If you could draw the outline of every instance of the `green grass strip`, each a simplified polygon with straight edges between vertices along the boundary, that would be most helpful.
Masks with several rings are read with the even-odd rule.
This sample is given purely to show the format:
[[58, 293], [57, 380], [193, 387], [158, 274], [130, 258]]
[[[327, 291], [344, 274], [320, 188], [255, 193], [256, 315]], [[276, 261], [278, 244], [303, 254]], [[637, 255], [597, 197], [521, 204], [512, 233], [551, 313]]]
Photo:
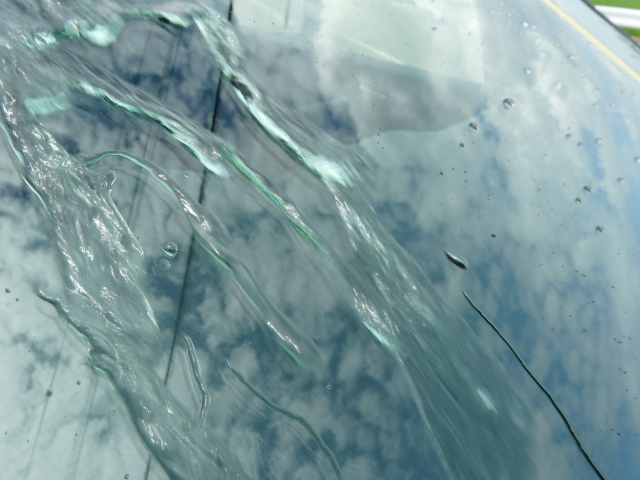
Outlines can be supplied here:
[[640, 0], [590, 0], [590, 3], [596, 5], [611, 6], [616, 7], [636, 9], [640, 9]]
[[[589, 0], [593, 5], [608, 6], [624, 8], [636, 9], [640, 10], [640, 0]], [[640, 38], [640, 29], [633, 29], [631, 28], [619, 27], [628, 34], [633, 37]]]

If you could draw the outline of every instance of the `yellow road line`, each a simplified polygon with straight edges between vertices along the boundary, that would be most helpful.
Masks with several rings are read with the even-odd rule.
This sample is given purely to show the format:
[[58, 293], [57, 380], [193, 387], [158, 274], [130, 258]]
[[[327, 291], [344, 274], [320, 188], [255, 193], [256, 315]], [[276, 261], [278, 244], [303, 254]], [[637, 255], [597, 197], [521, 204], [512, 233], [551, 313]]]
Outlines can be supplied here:
[[638, 82], [640, 83], [640, 74], [637, 72], [621, 59], [601, 42], [559, 7], [550, 0], [542, 0], [546, 5], [565, 21], [573, 27], [582, 35], [610, 58], [623, 70]]

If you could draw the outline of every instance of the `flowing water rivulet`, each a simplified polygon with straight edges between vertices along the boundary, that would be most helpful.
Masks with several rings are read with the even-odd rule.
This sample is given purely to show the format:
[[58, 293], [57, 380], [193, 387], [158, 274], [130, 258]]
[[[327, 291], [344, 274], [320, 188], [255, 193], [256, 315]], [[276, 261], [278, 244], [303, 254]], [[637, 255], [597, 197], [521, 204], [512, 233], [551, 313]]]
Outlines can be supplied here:
[[[421, 431], [428, 442], [407, 440], [406, 450], [420, 456], [422, 447], [433, 472], [445, 478], [544, 478], [545, 445], [538, 433], [535, 402], [518, 392], [494, 356], [487, 352], [464, 321], [441, 302], [418, 266], [382, 226], [368, 200], [373, 189], [365, 161], [273, 99], [244, 71], [242, 46], [229, 22], [204, 3], [129, 1], [87, 2], [4, 1], [0, 44], [3, 127], [21, 177], [40, 202], [59, 254], [64, 291], [39, 293], [89, 346], [89, 364], [107, 378], [122, 400], [143, 443], [171, 479], [266, 478], [287, 471], [281, 478], [368, 478], [365, 468], [344, 467], [355, 458], [360, 427], [387, 416], [411, 421], [408, 431]], [[113, 147], [108, 151], [73, 156], [43, 125], [45, 116], [71, 108], [81, 98], [118, 111], [125, 118], [157, 125], [175, 145], [182, 145], [219, 185], [228, 184], [253, 197], [307, 261], [307, 276], [322, 276], [348, 307], [342, 316], [331, 318], [337, 329], [366, 327], [364, 343], [369, 344], [400, 372], [409, 398], [405, 414], [372, 407], [369, 419], [353, 415], [354, 427], [345, 422], [345, 441], [336, 434], [340, 417], [336, 401], [333, 418], [291, 411], [240, 374], [231, 363], [208, 365], [206, 371], [224, 370], [223, 380], [263, 406], [262, 422], [285, 425], [289, 443], [309, 457], [310, 470], [268, 466], [283, 448], [273, 435], [269, 453], [247, 459], [217, 426], [218, 407], [212, 400], [194, 342], [182, 333], [189, 377], [201, 398], [196, 416], [181, 404], [155, 367], [167, 347], [148, 294], [149, 256], [111, 197], [118, 179], [109, 166], [144, 180], [181, 221], [209, 265], [211, 286], [223, 275], [256, 323], [256, 344], [294, 359], [287, 372], [313, 392], [315, 383], [323, 387], [332, 369], [332, 355], [347, 355], [318, 340], [314, 330], [272, 299], [265, 286], [237, 254], [234, 238], [220, 221], [159, 167], [153, 158], [140, 158]], [[64, 47], [82, 43], [109, 49], [130, 22], [154, 22], [178, 36], [186, 28], [197, 28], [241, 110], [288, 159], [290, 171], [310, 176], [329, 201], [324, 207], [339, 229], [330, 237], [277, 187], [278, 182], [259, 172], [241, 146], [230, 144], [99, 65], [81, 51]], [[375, 468], [382, 472], [402, 472], [402, 453], [385, 460]], [[590, 478], [589, 468], [568, 465], [568, 471]], [[279, 462], [293, 462], [297, 457], [282, 450]], [[382, 431], [379, 437], [394, 444], [401, 440]], [[370, 451], [389, 451], [389, 446], [379, 445]], [[271, 282], [288, 282], [274, 273]], [[375, 366], [378, 359], [363, 359]]]

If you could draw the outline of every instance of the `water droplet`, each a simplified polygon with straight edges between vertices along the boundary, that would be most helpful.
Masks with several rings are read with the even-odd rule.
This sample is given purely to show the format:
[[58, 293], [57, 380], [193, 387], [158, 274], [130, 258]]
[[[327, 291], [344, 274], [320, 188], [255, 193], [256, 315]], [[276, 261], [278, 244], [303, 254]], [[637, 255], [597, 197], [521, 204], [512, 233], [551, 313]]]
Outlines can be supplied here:
[[77, 382], [77, 385], [81, 385], [82, 381], [81, 383], [81, 380], [77, 380], [76, 384]]
[[566, 139], [570, 139], [572, 136], [572, 134], [571, 133], [567, 133], [565, 136]]
[[11, 303], [7, 303], [6, 306], [10, 308], [12, 305]]
[[327, 384], [326, 387], [327, 390], [331, 390], [332, 388], [332, 384]]
[[514, 105], [514, 100], [510, 98], [505, 98], [502, 103], [503, 108], [508, 110], [512, 108]]
[[169, 270], [171, 266], [171, 262], [166, 258], [165, 257], [161, 257], [157, 259], [156, 264], [160, 271], [164, 271], [165, 272]]
[[595, 229], [596, 232], [598, 233], [602, 233], [604, 229], [602, 226], [597, 226]]
[[598, 138], [595, 139], [595, 143], [597, 144], [601, 144], [602, 143], [602, 139], [598, 137]]
[[468, 125], [470, 129], [474, 130], [478, 130], [478, 124], [474, 122], [470, 122], [472, 123], [468, 123], [470, 124]]
[[445, 254], [448, 260], [452, 263], [457, 267], [461, 269], [467, 269], [467, 262], [463, 259], [452, 254], [446, 251], [445, 250]]
[[6, 289], [5, 287], [5, 292], [8, 293], [12, 292], [11, 291], [11, 289], [7, 287]]
[[576, 203], [581, 203], [582, 201], [580, 197], [576, 197], [574, 201]]
[[529, 67], [525, 67], [523, 71], [525, 75], [529, 75], [533, 72], [532, 71]]
[[130, 476], [129, 474], [125, 474], [124, 477], [125, 480], [127, 480], [131, 477]]
[[624, 177], [618, 177], [617, 179], [617, 183], [622, 183], [624, 181]]
[[521, 25], [523, 28], [527, 28], [529, 26], [528, 22], [524, 21], [522, 21]]
[[176, 243], [172, 242], [167, 242], [163, 245], [162, 250], [162, 252], [163, 256], [169, 259], [171, 259], [175, 257], [178, 253], [178, 247]]
[[636, 164], [640, 164], [640, 156], [636, 156], [634, 159], [634, 161]]
[[583, 187], [583, 191], [587, 193], [590, 193], [591, 191], [591, 187], [588, 185], [586, 185]]

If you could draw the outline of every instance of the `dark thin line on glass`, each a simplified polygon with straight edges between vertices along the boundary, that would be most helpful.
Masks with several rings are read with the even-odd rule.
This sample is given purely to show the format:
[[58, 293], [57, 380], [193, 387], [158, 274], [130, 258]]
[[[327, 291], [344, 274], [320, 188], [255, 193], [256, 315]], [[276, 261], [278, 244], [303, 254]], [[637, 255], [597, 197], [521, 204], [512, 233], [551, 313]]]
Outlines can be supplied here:
[[[174, 36], [171, 43], [169, 54], [164, 66], [160, 83], [157, 90], [156, 96], [161, 100], [166, 100], [168, 94], [169, 88], [175, 67], [175, 63], [177, 56], [179, 40]], [[135, 185], [130, 209], [128, 219], [128, 225], [133, 225], [137, 222], [143, 195], [146, 183], [138, 178]], [[155, 126], [149, 129], [149, 133], [147, 139], [143, 156], [148, 159], [154, 153], [157, 139], [157, 136], [153, 134]], [[150, 31], [149, 37], [152, 35]]]
[[[142, 67], [143, 61], [146, 55], [147, 49], [149, 45], [149, 41], [151, 36], [151, 32], [149, 32], [146, 39], [142, 54], [140, 57], [137, 68], [136, 67], [136, 72], [131, 82], [135, 85], [139, 82], [141, 74]], [[122, 127], [119, 133], [118, 139], [116, 144], [119, 145], [123, 142], [123, 140], [125, 129]]]
[[560, 416], [570, 433], [573, 439], [586, 461], [593, 469], [600, 480], [606, 480], [602, 474], [598, 469], [581, 443], [573, 429], [568, 419], [562, 411], [550, 393], [540, 382], [529, 369], [516, 351], [495, 325], [489, 320], [479, 308], [475, 306], [464, 290], [463, 295], [471, 306], [495, 332], [510, 350], [525, 371], [546, 396]]
[[61, 341], [53, 373], [48, 387], [46, 391], [46, 396], [37, 431], [27, 466], [27, 469], [25, 475], [25, 480], [28, 478], [37, 448], [42, 426], [49, 402], [50, 398], [53, 393], [53, 386], [60, 362], [62, 351], [66, 340], [67, 330], [65, 330]]
[[286, 28], [288, 27], [289, 19], [290, 14], [291, 0], [287, 0], [286, 5], [285, 16], [284, 27]]
[[89, 413], [94, 403], [99, 378], [95, 375], [91, 377], [90, 382], [89, 393], [83, 407], [81, 418], [81, 423], [78, 434], [76, 431], [76, 436], [65, 472], [64, 480], [72, 480], [76, 478], [77, 469], [80, 453], [83, 449], [89, 422], [88, 419]]
[[[184, 279], [181, 290], [176, 322], [174, 327], [174, 331], [169, 356], [169, 362], [166, 371], [164, 380], [166, 385], [169, 376], [170, 368], [172, 363], [173, 353], [177, 339], [177, 334], [183, 317], [182, 308], [185, 300], [189, 274], [193, 258], [195, 243], [195, 235], [191, 236]], [[223, 74], [219, 73], [211, 131], [215, 132], [216, 121], [219, 109], [220, 97]], [[198, 203], [203, 204], [207, 174], [206, 168], [203, 172], [198, 199]], [[231, 22], [233, 0], [231, 0], [227, 18]]]
[[[185, 271], [184, 278], [181, 290], [176, 321], [174, 325], [174, 329], [172, 341], [169, 353], [169, 359], [164, 378], [164, 383], [167, 384], [178, 334], [179, 329], [182, 322], [183, 315], [182, 311], [185, 299], [189, 275], [193, 258], [195, 243], [195, 236], [192, 234], [191, 236]], [[215, 131], [217, 115], [218, 115], [223, 75], [221, 71], [219, 74], [213, 113], [211, 131]], [[207, 176], [207, 170], [204, 168], [198, 198], [198, 203], [202, 204], [204, 198], [204, 194]], [[148, 480], [153, 456], [149, 455], [144, 476], [144, 480]], [[231, 22], [233, 11], [233, 0], [230, 0], [227, 16], [228, 21]]]

